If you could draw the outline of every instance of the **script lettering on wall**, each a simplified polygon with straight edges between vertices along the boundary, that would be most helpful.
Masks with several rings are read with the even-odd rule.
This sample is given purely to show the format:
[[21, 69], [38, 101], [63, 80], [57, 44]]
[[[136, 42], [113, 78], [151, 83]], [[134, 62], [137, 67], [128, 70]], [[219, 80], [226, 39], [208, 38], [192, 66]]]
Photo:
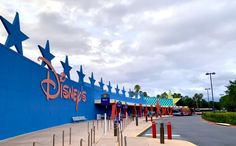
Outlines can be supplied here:
[[[53, 80], [50, 76], [50, 70], [47, 71], [47, 75], [46, 79], [42, 80], [41, 83], [41, 88], [43, 92], [46, 96], [47, 100], [54, 99], [58, 98], [59, 97], [66, 99], [70, 99], [74, 101], [76, 104], [76, 111], [78, 111], [78, 108], [79, 102], [86, 102], [86, 92], [82, 90], [84, 89], [81, 86], [81, 90], [80, 92], [77, 88], [71, 87], [68, 85], [64, 84], [64, 83], [66, 79], [65, 74], [63, 71], [59, 76], [56, 72], [54, 68], [50, 62], [46, 59], [43, 57], [39, 57], [38, 60], [44, 62], [53, 73], [53, 75], [55, 79]], [[52, 94], [51, 91], [54, 91]]]

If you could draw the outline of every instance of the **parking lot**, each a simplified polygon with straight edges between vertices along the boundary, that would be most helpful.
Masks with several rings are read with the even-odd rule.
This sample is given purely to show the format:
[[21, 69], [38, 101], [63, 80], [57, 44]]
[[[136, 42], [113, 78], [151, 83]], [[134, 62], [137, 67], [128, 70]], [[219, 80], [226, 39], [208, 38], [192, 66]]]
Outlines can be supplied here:
[[[181, 139], [189, 141], [199, 146], [211, 146], [209, 145], [216, 146], [234, 146], [235, 144], [236, 126], [231, 126], [229, 127], [217, 125], [213, 123], [205, 121], [198, 115], [194, 115], [192, 116], [175, 116], [171, 118], [164, 118], [157, 121], [157, 129], [159, 128], [159, 124], [160, 122], [164, 122], [171, 121], [172, 125], [173, 137], [173, 139]], [[151, 136], [151, 129], [149, 129], [145, 134], [147, 135], [145, 136]]]

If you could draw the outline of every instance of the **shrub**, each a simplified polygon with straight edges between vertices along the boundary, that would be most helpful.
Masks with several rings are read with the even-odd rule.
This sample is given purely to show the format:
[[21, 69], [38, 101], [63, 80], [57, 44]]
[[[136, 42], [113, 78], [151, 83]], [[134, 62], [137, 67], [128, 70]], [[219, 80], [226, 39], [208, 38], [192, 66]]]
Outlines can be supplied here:
[[214, 112], [216, 113], [212, 112], [205, 112], [202, 114], [202, 118], [209, 121], [223, 123], [230, 123], [228, 124], [236, 125], [236, 113], [234, 112]]

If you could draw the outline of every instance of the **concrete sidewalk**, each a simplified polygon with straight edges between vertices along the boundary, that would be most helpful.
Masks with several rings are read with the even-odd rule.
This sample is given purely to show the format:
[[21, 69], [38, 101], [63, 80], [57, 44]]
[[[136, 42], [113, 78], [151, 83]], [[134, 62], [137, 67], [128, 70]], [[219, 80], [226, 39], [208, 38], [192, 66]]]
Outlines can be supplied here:
[[[64, 146], [78, 146], [80, 144], [80, 140], [83, 139], [83, 145], [88, 145], [88, 132], [91, 132], [91, 127], [92, 129], [94, 125], [95, 127], [95, 133], [96, 137], [95, 140], [96, 140], [100, 139], [103, 135], [103, 133], [104, 121], [100, 120], [98, 121], [88, 121], [76, 123], [72, 123], [59, 126], [37, 131], [23, 135], [11, 138], [6, 140], [0, 141], [0, 146], [33, 146], [33, 142], [35, 142], [35, 146], [53, 146], [53, 135], [55, 135], [55, 146], [62, 146], [62, 134], [64, 130]], [[69, 143], [70, 139], [69, 138], [69, 133], [71, 127], [71, 145]]]
[[[55, 146], [63, 146], [62, 140], [63, 142], [62, 134], [64, 130], [64, 146], [80, 146], [80, 140], [83, 139], [83, 146], [88, 146], [88, 142], [91, 142], [91, 137], [88, 141], [88, 133], [89, 131], [91, 136], [91, 128], [95, 127], [95, 143], [93, 143], [94, 139], [92, 141], [92, 146], [118, 146], [117, 137], [114, 136], [113, 121], [108, 121], [107, 130], [106, 136], [104, 133], [104, 123], [103, 119], [98, 121], [91, 121], [76, 123], [67, 124], [51, 128], [38, 131], [24, 135], [19, 136], [9, 139], [0, 142], [0, 146], [33, 146], [33, 142], [35, 142], [35, 146], [53, 146], [53, 135], [55, 135]], [[154, 139], [145, 137], [137, 137], [139, 134], [151, 126], [151, 122], [145, 122], [144, 117], [139, 120], [139, 126], [135, 126], [135, 121], [131, 121], [130, 119], [125, 121], [123, 128], [124, 128], [123, 132], [123, 136], [127, 136], [127, 146], [154, 146], [158, 145], [169, 146], [196, 146], [189, 142], [181, 140], [165, 140], [165, 144], [161, 144], [158, 138]], [[69, 132], [71, 127], [71, 145], [70, 143]]]

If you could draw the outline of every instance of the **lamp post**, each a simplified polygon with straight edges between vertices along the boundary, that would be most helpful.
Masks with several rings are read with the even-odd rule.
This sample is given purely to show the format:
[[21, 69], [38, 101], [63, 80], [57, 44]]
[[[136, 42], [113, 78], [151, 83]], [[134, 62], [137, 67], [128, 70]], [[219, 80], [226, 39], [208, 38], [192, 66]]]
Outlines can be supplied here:
[[215, 75], [217, 73], [213, 72], [209, 72], [211, 73], [207, 73], [205, 74], [210, 76], [210, 78], [211, 90], [212, 98], [213, 106], [212, 104], [213, 112], [215, 111], [214, 104], [214, 99], [213, 90], [212, 79], [212, 75]]
[[210, 88], [205, 88], [206, 92], [207, 91], [208, 103], [208, 108], [210, 108], [209, 103], [209, 92]]

